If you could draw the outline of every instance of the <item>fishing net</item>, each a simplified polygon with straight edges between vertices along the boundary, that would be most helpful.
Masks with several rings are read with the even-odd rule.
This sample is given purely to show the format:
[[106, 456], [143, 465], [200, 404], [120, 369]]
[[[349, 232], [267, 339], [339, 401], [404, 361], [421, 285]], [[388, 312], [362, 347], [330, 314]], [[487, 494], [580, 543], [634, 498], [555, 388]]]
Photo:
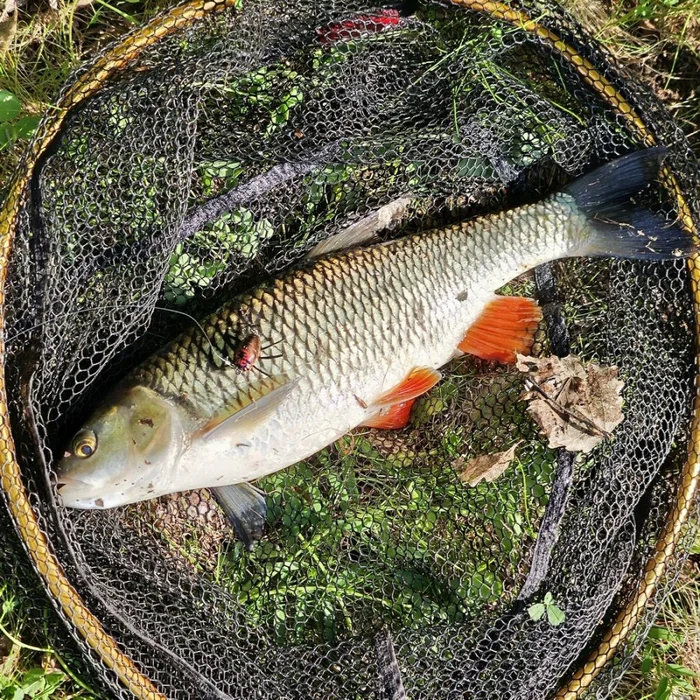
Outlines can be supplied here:
[[[407, 204], [377, 232], [384, 240], [538, 199], [599, 164], [651, 144], [669, 146], [662, 184], [646, 193], [644, 204], [692, 229], [698, 218], [698, 168], [684, 136], [651, 94], [618, 71], [608, 54], [558, 7], [548, 2], [375, 5], [354, 0], [281, 2], [235, 0], [181, 5], [134, 33], [74, 75], [29, 148], [1, 212], [6, 399], [0, 419], [5, 503], [0, 553], [28, 591], [45, 590], [82, 655], [110, 694], [143, 698], [542, 698], [609, 697], [637, 648], [679, 564], [698, 475], [694, 417], [696, 272], [693, 263], [568, 260], [510, 283], [507, 292], [537, 296], [545, 311], [533, 354], [580, 357], [620, 368], [625, 421], [588, 456], [551, 449], [522, 402], [523, 375], [512, 368], [463, 356], [446, 368], [445, 379], [417, 404], [404, 431], [357, 430], [312, 458], [257, 483], [267, 493], [268, 521], [264, 538], [250, 551], [238, 540], [206, 489], [101, 512], [64, 509], [57, 498], [54, 468], [72, 434], [106, 390], [130, 368], [220, 302], [301, 260], [311, 247], [399, 198]], [[465, 463], [516, 446], [515, 459], [499, 478], [472, 486], [459, 479]], [[30, 558], [38, 577], [18, 575]]]

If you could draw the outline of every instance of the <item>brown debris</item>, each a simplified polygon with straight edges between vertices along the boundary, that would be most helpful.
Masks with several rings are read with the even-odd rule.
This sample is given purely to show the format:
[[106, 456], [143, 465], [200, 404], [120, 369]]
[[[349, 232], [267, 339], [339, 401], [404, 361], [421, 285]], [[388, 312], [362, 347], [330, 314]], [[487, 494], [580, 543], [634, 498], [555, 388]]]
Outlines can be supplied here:
[[6, 0], [4, 8], [0, 15], [0, 56], [4, 56], [7, 52], [16, 34], [18, 21], [18, 4], [13, 0]]
[[548, 437], [550, 448], [563, 447], [569, 451], [588, 453], [603, 440], [610, 437], [613, 430], [623, 420], [621, 391], [624, 383], [617, 378], [617, 366], [605, 367], [592, 362], [584, 365], [581, 359], [571, 355], [564, 358], [550, 357], [538, 358], [518, 355], [517, 368], [528, 375], [527, 390], [521, 397], [530, 402], [528, 409], [544, 434]]
[[464, 468], [459, 470], [458, 475], [460, 480], [473, 487], [482, 481], [492, 482], [496, 479], [507, 469], [514, 457], [516, 448], [520, 445], [520, 441], [507, 450], [497, 453], [477, 456], [468, 461]]

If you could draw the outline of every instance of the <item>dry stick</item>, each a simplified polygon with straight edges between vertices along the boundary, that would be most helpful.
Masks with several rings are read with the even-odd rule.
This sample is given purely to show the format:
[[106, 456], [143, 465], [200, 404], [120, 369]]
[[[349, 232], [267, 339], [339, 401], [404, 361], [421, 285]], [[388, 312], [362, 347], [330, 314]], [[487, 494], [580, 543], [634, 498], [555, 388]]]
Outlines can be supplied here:
[[173, 247], [178, 243], [188, 238], [206, 225], [215, 221], [225, 214], [229, 213], [236, 207], [256, 199], [282, 184], [296, 177], [307, 174], [325, 163], [334, 149], [332, 147], [315, 156], [312, 160], [294, 163], [282, 163], [223, 194], [201, 205], [183, 221], [176, 234], [173, 241]]
[[387, 627], [376, 634], [375, 641], [375, 650], [378, 675], [383, 692], [384, 700], [407, 700], [407, 696], [402, 681], [400, 669], [397, 660], [391, 634]]
[[[578, 421], [590, 430], [594, 434], [598, 434], [606, 438], [610, 438], [611, 434], [598, 426], [592, 421], [585, 416], [574, 409], [568, 409], [563, 406], [544, 392], [540, 386], [531, 379], [527, 378], [526, 383], [530, 389], [534, 389], [548, 404], [549, 406], [563, 418], [567, 417]], [[561, 391], [556, 395], [559, 396]]]

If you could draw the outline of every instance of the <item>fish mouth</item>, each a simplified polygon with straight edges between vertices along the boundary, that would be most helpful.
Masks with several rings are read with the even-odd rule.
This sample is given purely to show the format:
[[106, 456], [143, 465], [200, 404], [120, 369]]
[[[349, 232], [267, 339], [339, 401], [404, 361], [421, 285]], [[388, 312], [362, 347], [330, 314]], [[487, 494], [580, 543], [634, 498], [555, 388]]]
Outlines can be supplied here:
[[57, 491], [64, 507], [83, 509], [102, 509], [106, 508], [104, 499], [99, 497], [91, 497], [90, 492], [94, 486], [72, 477], [63, 476], [58, 478], [56, 482], [58, 487]]
[[88, 483], [80, 480], [73, 477], [59, 475], [56, 479], [56, 483], [59, 488], [63, 486], [78, 485], [85, 487], [89, 487]]

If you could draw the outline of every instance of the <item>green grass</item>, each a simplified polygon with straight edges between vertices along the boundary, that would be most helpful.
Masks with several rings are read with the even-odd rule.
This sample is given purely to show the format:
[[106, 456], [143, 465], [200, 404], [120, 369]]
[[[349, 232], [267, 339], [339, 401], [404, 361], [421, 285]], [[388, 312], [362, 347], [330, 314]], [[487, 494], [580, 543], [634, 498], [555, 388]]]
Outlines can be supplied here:
[[697, 153], [700, 148], [700, 106], [698, 76], [700, 72], [700, 0], [613, 0], [609, 2], [573, 0], [566, 0], [565, 5], [573, 11], [587, 28], [633, 73], [641, 78], [652, 88], [683, 127]]
[[70, 700], [92, 700], [97, 698], [98, 694], [76, 676], [59, 654], [46, 644], [47, 630], [44, 626], [28, 627], [26, 620], [26, 610], [7, 585], [0, 583], [0, 699], [5, 700], [46, 700], [50, 698]]
[[[428, 544], [436, 537], [450, 540], [449, 518], [470, 518], [474, 513], [456, 504], [457, 513], [434, 505], [434, 494], [455, 489], [448, 472], [438, 475], [416, 471], [413, 481], [401, 491], [368, 481], [383, 471], [387, 480], [419, 461], [415, 449], [382, 456], [368, 438], [360, 437], [360, 465], [355, 457], [342, 459], [343, 470], [328, 469], [329, 451], [319, 454], [303, 491], [286, 498], [291, 484], [308, 465], [267, 478], [265, 485], [272, 498], [271, 518], [279, 523], [277, 538], [249, 553], [236, 544], [217, 563], [214, 576], [242, 601], [253, 622], [266, 624], [287, 641], [335, 637], [340, 633], [354, 633], [353, 620], [376, 614], [405, 625], [460, 620], [472, 613], [470, 600], [496, 605], [507, 583], [489, 577], [487, 561], [481, 567], [448, 555], [456, 576], [432, 577], [437, 561]], [[38, 116], [51, 109], [56, 91], [73, 68], [116, 36], [170, 2], [98, 1], [85, 6], [63, 5], [55, 12], [42, 7], [32, 16], [22, 14], [0, 66], [0, 188], [5, 185]], [[700, 0], [647, 0], [617, 3], [605, 10], [573, 0], [569, 4], [595, 29], [602, 42], [659, 91], [697, 144], [700, 119], [699, 83], [690, 81], [700, 52]], [[616, 693], [618, 700], [658, 700], [693, 695], [694, 673], [700, 673], [700, 574], [690, 563], [672, 591], [639, 657]], [[22, 605], [7, 586], [0, 584], [0, 695], [1, 700], [91, 698], [94, 692], [85, 687], [47, 644], [46, 628], [29, 622]], [[517, 542], [533, 535], [549, 473], [543, 460], [542, 480], [536, 483], [515, 465], [509, 486], [523, 489], [516, 503], [503, 497], [502, 489], [479, 485], [475, 504], [497, 514], [493, 550], [486, 550], [487, 556], [518, 559]], [[205, 259], [190, 259], [177, 252], [168, 282], [174, 303], [192, 297], [217, 273]], [[272, 77], [286, 88], [274, 96], [264, 89], [256, 103], [241, 103], [241, 109], [268, 110], [270, 130], [284, 124], [299, 94], [296, 76], [290, 73]], [[367, 581], [363, 567], [350, 561], [340, 569], [330, 553], [340, 541], [394, 561], [399, 546], [402, 568], [387, 567], [382, 582]], [[237, 178], [236, 163], [214, 163], [203, 170], [203, 188], [223, 180], [230, 187]], [[245, 249], [252, 241], [236, 238], [236, 227], [245, 227], [245, 210], [218, 224], [216, 235], [234, 236], [232, 246]], [[439, 412], [449, 401], [444, 385], [417, 410], [416, 421]], [[347, 173], [323, 173], [309, 204], [319, 203]], [[388, 538], [389, 522], [400, 511], [415, 524], [411, 530]], [[460, 433], [448, 430], [441, 445], [445, 461], [459, 453]], [[583, 327], [588, 322], [587, 309], [570, 309]], [[251, 74], [245, 79], [263, 83], [272, 76]], [[207, 232], [201, 232], [203, 250], [208, 248]], [[490, 75], [483, 73], [483, 86], [488, 90]], [[541, 139], [556, 138], [556, 134], [540, 133]]]
[[[125, 0], [58, 3], [58, 10], [52, 10], [44, 0], [30, 4], [31, 12], [19, 12], [17, 22], [12, 19], [0, 27], [0, 193], [6, 184], [19, 158], [23, 145], [31, 134], [37, 118], [52, 108], [57, 93], [70, 73], [84, 61], [127, 30], [152, 16], [161, 8], [173, 4], [165, 0]], [[3, 98], [8, 94], [18, 101], [20, 111], [11, 119], [5, 119], [2, 110]]]
[[[250, 553], [237, 541], [219, 559], [215, 575], [217, 583], [232, 593], [248, 612], [251, 624], [273, 630], [282, 644], [332, 640], [372, 630], [379, 619], [402, 628], [461, 622], [509, 605], [524, 573], [520, 562], [533, 543], [554, 472], [554, 452], [536, 444], [519, 449], [517, 458], [497, 481], [466, 490], [459, 481], [455, 468], [467, 454], [480, 454], [479, 439], [467, 446], [462, 427], [450, 427], [448, 412], [451, 404], [463, 406], [468, 377], [459, 390], [449, 379], [421, 400], [412, 419], [413, 425], [394, 437], [370, 431], [352, 433], [306, 462], [258, 481], [268, 495], [269, 535]], [[499, 438], [499, 424], [486, 417], [494, 393], [486, 393], [474, 402], [474, 432], [491, 448]], [[443, 432], [438, 446], [426, 451], [423, 432], [439, 425]], [[400, 522], [411, 522], [411, 528], [397, 527]], [[507, 447], [517, 439], [511, 434]]]
[[[650, 630], [642, 651], [617, 688], [614, 700], [669, 700], [685, 698], [693, 699], [700, 695], [700, 576], [697, 560], [687, 565], [669, 595], [654, 625]], [[696, 555], [700, 552], [700, 538], [694, 549]]]
[[[40, 116], [52, 108], [55, 96], [68, 75], [86, 59], [132, 26], [153, 15], [159, 8], [173, 4], [159, 0], [116, 0], [109, 2], [98, 1], [78, 7], [76, 3], [59, 3], [59, 10], [51, 10], [46, 2], [32, 5], [32, 13], [19, 12], [18, 23], [0, 27], [0, 195], [5, 187]], [[29, 602], [17, 595], [8, 584], [0, 581], [0, 700], [90, 700], [101, 696], [81, 680], [50, 644], [48, 622], [37, 624], [35, 617], [29, 615]]]

